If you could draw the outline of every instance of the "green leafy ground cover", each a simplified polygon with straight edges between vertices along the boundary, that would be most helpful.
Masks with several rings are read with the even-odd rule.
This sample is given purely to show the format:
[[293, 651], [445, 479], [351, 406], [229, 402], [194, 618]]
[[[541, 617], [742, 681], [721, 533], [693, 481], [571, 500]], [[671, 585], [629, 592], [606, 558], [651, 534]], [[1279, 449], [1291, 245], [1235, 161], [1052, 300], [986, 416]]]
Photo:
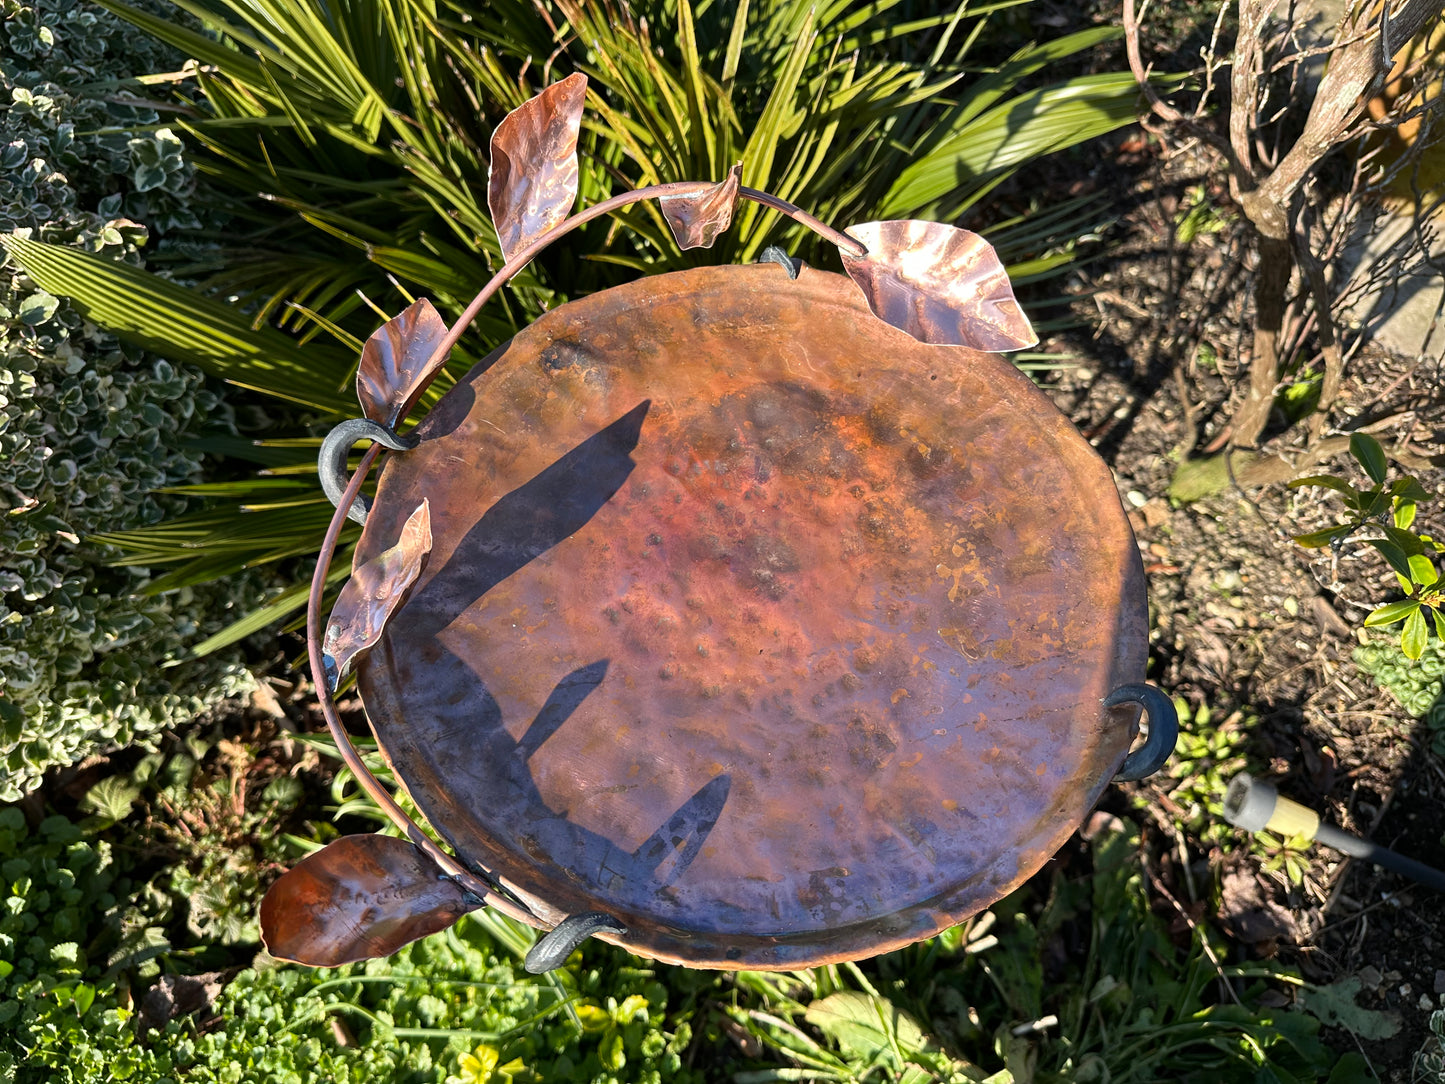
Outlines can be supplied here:
[[[0, 267], [0, 799], [13, 800], [37, 783], [45, 769], [137, 740], [191, 716], [248, 680], [233, 656], [168, 671], [160, 666], [183, 656], [196, 637], [227, 622], [229, 611], [254, 604], [258, 591], [242, 576], [225, 585], [155, 597], [140, 595], [147, 570], [108, 568], [115, 553], [86, 544], [95, 532], [145, 526], [183, 509], [185, 500], [161, 491], [199, 478], [201, 457], [188, 440], [205, 430], [226, 430], [230, 412], [197, 372], [123, 345], [84, 320], [73, 305], [44, 291], [12, 261]], [[4, 1], [5, 45], [0, 52], [0, 231], [68, 246], [133, 265], [169, 231], [200, 223], [189, 206], [194, 173], [177, 138], [164, 128], [131, 137], [117, 126], [157, 124], [155, 110], [114, 102], [116, 75], [167, 69], [176, 57], [101, 10], [65, 0]]]
[[[80, 823], [55, 815], [29, 826], [18, 808], [0, 810], [0, 869], [6, 894], [0, 941], [0, 1081], [269, 1081], [602, 1082], [839, 1080], [958, 1081], [1349, 1081], [1369, 1079], [1353, 1056], [1340, 1059], [1319, 1041], [1320, 1020], [1367, 1028], [1381, 1015], [1356, 1008], [1351, 990], [1305, 988], [1293, 1008], [1265, 1009], [1258, 1000], [1278, 974], [1262, 965], [1217, 965], [1196, 933], [1172, 937], [1144, 892], [1137, 828], [1112, 817], [1098, 823], [1088, 846], [967, 926], [873, 961], [786, 974], [700, 972], [655, 965], [592, 941], [549, 976], [527, 976], [519, 964], [535, 934], [484, 912], [386, 959], [329, 970], [248, 963], [255, 943], [185, 938], [181, 905], [190, 882], [156, 877], [144, 857], [154, 824], [136, 816], [115, 823], [108, 814], [189, 793], [176, 812], [193, 814], [227, 788], [226, 750], [212, 751], [196, 787], [180, 782], [196, 748], [165, 763], [132, 795], [107, 787], [89, 803], [102, 811]], [[155, 990], [176, 992], [187, 974], [211, 991], [194, 1013], [177, 997], [156, 1007]], [[182, 867], [226, 843], [224, 831], [196, 833]], [[279, 804], [257, 793], [252, 812]], [[253, 907], [258, 888], [242, 892]]]
[[1437, 756], [1445, 757], [1445, 641], [1433, 637], [1424, 644], [1420, 658], [1411, 660], [1398, 650], [1396, 644], [1377, 639], [1358, 648], [1352, 655], [1353, 661], [1380, 686], [1388, 691], [1405, 711], [1424, 722], [1428, 730], [1430, 747]]

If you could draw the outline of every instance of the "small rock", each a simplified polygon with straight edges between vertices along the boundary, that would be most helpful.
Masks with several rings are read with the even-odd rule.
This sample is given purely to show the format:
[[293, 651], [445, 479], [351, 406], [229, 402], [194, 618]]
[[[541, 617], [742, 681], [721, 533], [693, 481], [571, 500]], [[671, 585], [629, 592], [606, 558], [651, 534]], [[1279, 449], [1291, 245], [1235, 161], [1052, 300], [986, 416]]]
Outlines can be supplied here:
[[1403, 977], [1401, 972], [1395, 969], [1392, 969], [1385, 972], [1382, 977], [1385, 982], [1392, 983], [1399, 981]]
[[1372, 966], [1366, 966], [1355, 974], [1365, 988], [1375, 989], [1379, 987], [1383, 981], [1383, 977], [1380, 971]]
[[1298, 616], [1299, 612], [1299, 605], [1298, 600], [1291, 596], [1283, 599], [1283, 606], [1286, 612], [1292, 617]]
[[1413, 986], [1409, 983], [1402, 983], [1399, 988], [1399, 993], [1402, 998], [1408, 998], [1413, 992]]
[[1243, 580], [1239, 573], [1230, 569], [1218, 571], [1213, 578], [1213, 584], [1219, 591], [1226, 592], [1236, 590], [1243, 586]]
[[1419, 998], [1418, 1003], [1419, 1008], [1426, 1011], [1431, 1011], [1434, 1007], [1433, 1001], [1429, 995], [1422, 993]]
[[1156, 497], [1141, 506], [1140, 510], [1148, 527], [1153, 528], [1169, 522], [1171, 515], [1171, 510], [1166, 500]]
[[1125, 495], [1127, 500], [1136, 508], [1143, 508], [1148, 502], [1148, 498], [1140, 492], [1136, 490], [1128, 490]]
[[1434, 993], [1438, 995], [1445, 995], [1445, 969], [1437, 969], [1434, 974], [1434, 981], [1433, 985]]

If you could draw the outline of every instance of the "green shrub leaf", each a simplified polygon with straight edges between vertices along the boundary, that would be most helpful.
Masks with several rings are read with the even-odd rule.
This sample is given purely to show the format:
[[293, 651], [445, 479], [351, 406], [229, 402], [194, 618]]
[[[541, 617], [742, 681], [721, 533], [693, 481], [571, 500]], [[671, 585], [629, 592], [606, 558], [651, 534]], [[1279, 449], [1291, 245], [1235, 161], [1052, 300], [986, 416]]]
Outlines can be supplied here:
[[1350, 452], [1376, 484], [1383, 484], [1387, 471], [1387, 460], [1383, 449], [1378, 440], [1368, 434], [1356, 432], [1350, 436]]
[[1416, 583], [1428, 586], [1435, 584], [1439, 580], [1439, 575], [1430, 559], [1422, 554], [1415, 554], [1408, 558], [1411, 574], [1411, 579]]
[[141, 788], [124, 776], [113, 776], [104, 779], [92, 786], [80, 803], [81, 810], [114, 822], [122, 821], [129, 813], [134, 803], [140, 796]]
[[27, 326], [36, 326], [49, 320], [55, 313], [59, 303], [58, 299], [42, 289], [26, 297], [18, 306], [18, 315], [21, 323]]
[[1352, 976], [1326, 986], [1305, 985], [1300, 992], [1300, 1000], [1304, 1010], [1325, 1025], [1343, 1027], [1360, 1038], [1375, 1040], [1388, 1039], [1400, 1030], [1400, 1020], [1396, 1014], [1359, 1007], [1355, 1000], [1362, 984], [1359, 978]]
[[1357, 491], [1342, 479], [1328, 475], [1312, 475], [1293, 480], [1288, 483], [1289, 488], [1299, 488], [1307, 486], [1314, 486], [1326, 488], [1348, 495], [1353, 495]]
[[1368, 543], [1378, 550], [1396, 572], [1400, 575], [1407, 578], [1411, 575], [1406, 552], [1394, 541], [1383, 539], [1367, 539]]
[[1364, 620], [1364, 626], [1369, 627], [1392, 624], [1419, 610], [1420, 606], [1418, 600], [1408, 599], [1383, 605], [1371, 612]]
[[856, 991], [843, 991], [813, 1002], [807, 1009], [804, 1019], [836, 1041], [845, 1053], [866, 1062], [881, 1058], [895, 1069], [902, 1069], [891, 1053], [899, 1049], [905, 1056], [932, 1048], [932, 1043], [914, 1020], [885, 999]]
[[1293, 536], [1295, 542], [1305, 548], [1318, 548], [1328, 545], [1337, 538], [1342, 538], [1349, 534], [1354, 528], [1350, 525], [1338, 526], [1304, 534]]
[[1413, 502], [1427, 500], [1432, 495], [1412, 476], [1406, 476], [1396, 480], [1389, 488], [1389, 492], [1392, 497], [1396, 497]]
[[1408, 556], [1424, 553], [1424, 545], [1420, 538], [1411, 532], [1392, 526], [1384, 526], [1384, 530], [1389, 539]]
[[1412, 660], [1418, 660], [1421, 656], [1428, 638], [1427, 626], [1421, 610], [1418, 606], [1407, 618], [1401, 634], [1401, 646], [1405, 655]]

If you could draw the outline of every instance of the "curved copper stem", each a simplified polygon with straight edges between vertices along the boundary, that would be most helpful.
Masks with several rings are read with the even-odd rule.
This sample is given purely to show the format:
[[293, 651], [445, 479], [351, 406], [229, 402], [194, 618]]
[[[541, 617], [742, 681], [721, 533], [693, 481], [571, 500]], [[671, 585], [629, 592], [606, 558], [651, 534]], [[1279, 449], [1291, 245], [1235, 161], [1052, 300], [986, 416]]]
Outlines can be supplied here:
[[853, 258], [861, 258], [868, 255], [868, 248], [858, 240], [827, 225], [795, 205], [763, 191], [740, 186], [739, 196], [776, 210], [800, 223], [834, 244]]
[[490, 885], [467, 869], [426, 835], [368, 769], [342, 725], [327, 678], [322, 656], [321, 618], [320, 614], [326, 578], [347, 513], [359, 493], [363, 481], [381, 451], [381, 444], [372, 444], [365, 453], [340, 499], [322, 543], [308, 598], [306, 629], [309, 661], [323, 715], [342, 760], [353, 773], [361, 786], [392, 822], [404, 832], [409, 840], [433, 860], [462, 887], [480, 898], [484, 904], [528, 925], [536, 925], [539, 920], [523, 907], [497, 894]]
[[[661, 184], [621, 193], [575, 214], [526, 245], [487, 282], [438, 344], [425, 367], [429, 369], [454, 346], [489, 299], [523, 267], [556, 240], [583, 224], [641, 200], [702, 194], [714, 187], [713, 182], [686, 181]], [[861, 242], [828, 226], [793, 204], [760, 190], [740, 186], [738, 196], [779, 211], [815, 232], [856, 258], [866, 256], [868, 251]]]

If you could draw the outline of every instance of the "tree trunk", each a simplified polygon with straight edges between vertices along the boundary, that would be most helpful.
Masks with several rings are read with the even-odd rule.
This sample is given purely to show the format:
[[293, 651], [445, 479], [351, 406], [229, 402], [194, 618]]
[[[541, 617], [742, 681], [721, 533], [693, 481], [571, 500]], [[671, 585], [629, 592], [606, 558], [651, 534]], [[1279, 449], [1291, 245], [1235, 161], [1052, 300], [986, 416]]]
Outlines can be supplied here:
[[1281, 363], [1279, 348], [1289, 286], [1294, 266], [1293, 252], [1285, 208], [1252, 192], [1242, 193], [1242, 203], [1246, 215], [1259, 233], [1259, 260], [1254, 291], [1255, 323], [1250, 364], [1250, 383], [1247, 397], [1234, 417], [1231, 444], [1236, 447], [1256, 447], [1268, 423]]

